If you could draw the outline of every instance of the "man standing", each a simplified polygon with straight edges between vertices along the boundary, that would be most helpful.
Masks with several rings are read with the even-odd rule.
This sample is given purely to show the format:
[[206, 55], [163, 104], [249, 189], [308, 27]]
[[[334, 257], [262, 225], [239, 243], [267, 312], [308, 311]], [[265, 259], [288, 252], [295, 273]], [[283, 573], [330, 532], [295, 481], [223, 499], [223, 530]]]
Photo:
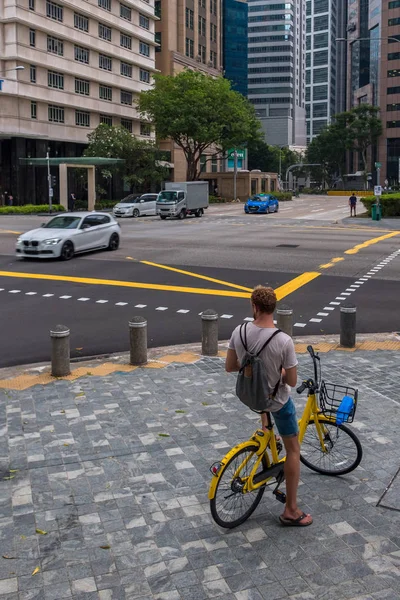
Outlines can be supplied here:
[[74, 193], [71, 193], [69, 197], [68, 206], [68, 210], [73, 213], [75, 205], [76, 197]]
[[[298, 424], [294, 402], [290, 397], [290, 386], [295, 386], [297, 382], [297, 360], [292, 339], [286, 334], [280, 331], [260, 354], [265, 365], [270, 385], [280, 382], [270, 410], [283, 441], [286, 452], [286, 459], [284, 469], [286, 484], [286, 504], [284, 512], [280, 517], [281, 525], [304, 527], [312, 524], [313, 520], [311, 516], [300, 510], [297, 505], [297, 491], [300, 474], [300, 447], [298, 439]], [[274, 290], [268, 287], [259, 286], [254, 289], [251, 298], [251, 303], [254, 321], [247, 324], [246, 334], [248, 350], [253, 353], [258, 352], [269, 338], [277, 331], [273, 321], [273, 314], [276, 307], [277, 299]], [[240, 334], [240, 325], [233, 332], [229, 344], [225, 367], [227, 372], [237, 372], [246, 351], [241, 341]], [[261, 421], [265, 430], [267, 422], [267, 418], [263, 413]]]
[[356, 217], [356, 210], [357, 198], [354, 192], [353, 193], [349, 199], [350, 213], [350, 217], [352, 217], [353, 216], [353, 212], [354, 210], [354, 217]]

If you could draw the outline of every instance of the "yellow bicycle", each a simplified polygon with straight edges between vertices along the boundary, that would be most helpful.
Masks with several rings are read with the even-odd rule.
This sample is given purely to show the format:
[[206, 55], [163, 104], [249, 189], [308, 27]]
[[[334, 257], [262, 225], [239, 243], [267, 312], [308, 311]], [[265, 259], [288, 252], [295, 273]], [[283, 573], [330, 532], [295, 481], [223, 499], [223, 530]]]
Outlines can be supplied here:
[[[333, 476], [343, 475], [352, 471], [359, 465], [362, 458], [362, 447], [357, 435], [343, 423], [353, 422], [357, 404], [358, 390], [347, 386], [330, 384], [322, 380], [319, 354], [314, 352], [312, 346], [308, 346], [308, 351], [313, 361], [314, 371], [314, 379], [305, 379], [296, 391], [300, 394], [307, 388], [308, 399], [299, 423], [299, 441], [301, 445], [301, 462], [311, 469], [321, 474]], [[213, 476], [209, 491], [211, 514], [217, 524], [225, 528], [233, 528], [243, 523], [254, 511], [261, 500], [267, 485], [275, 485], [273, 492], [278, 500], [285, 504], [286, 496], [279, 488], [284, 480], [284, 467], [285, 457], [279, 457], [283, 445], [276, 439], [271, 414], [267, 412], [268, 432], [257, 430], [248, 441], [241, 443], [230, 450], [222, 460], [213, 464], [210, 469]], [[343, 403], [347, 399], [346, 411]]]

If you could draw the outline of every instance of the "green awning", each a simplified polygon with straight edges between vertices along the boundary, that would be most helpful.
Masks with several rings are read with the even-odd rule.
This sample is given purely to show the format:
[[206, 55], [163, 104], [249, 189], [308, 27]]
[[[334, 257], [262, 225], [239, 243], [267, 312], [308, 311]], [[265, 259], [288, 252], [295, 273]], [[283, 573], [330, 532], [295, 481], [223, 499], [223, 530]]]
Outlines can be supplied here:
[[58, 166], [61, 164], [69, 164], [83, 166], [103, 166], [117, 164], [121, 164], [125, 162], [125, 159], [97, 157], [58, 157], [56, 158], [19, 158], [21, 164], [32, 166], [46, 166], [50, 163], [50, 166]]

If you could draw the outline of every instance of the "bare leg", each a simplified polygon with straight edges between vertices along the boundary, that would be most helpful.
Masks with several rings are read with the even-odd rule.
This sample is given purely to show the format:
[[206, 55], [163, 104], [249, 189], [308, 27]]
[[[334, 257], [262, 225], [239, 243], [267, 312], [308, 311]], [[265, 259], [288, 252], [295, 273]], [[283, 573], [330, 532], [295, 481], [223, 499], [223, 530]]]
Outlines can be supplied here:
[[[284, 511], [282, 517], [291, 519], [295, 519], [301, 516], [303, 512], [297, 507], [297, 492], [300, 475], [300, 446], [297, 436], [290, 437], [282, 436], [286, 451], [286, 459], [284, 469], [286, 484], [286, 506]], [[312, 523], [312, 517], [309, 514], [303, 521], [304, 524], [308, 523]]]

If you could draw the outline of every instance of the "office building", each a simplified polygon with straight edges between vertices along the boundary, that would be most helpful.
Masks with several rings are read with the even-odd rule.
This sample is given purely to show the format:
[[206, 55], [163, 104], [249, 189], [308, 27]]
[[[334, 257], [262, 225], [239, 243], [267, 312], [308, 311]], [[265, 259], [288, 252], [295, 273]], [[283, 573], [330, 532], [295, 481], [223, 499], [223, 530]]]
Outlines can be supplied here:
[[307, 129], [307, 144], [331, 122], [334, 115], [345, 110], [346, 92], [346, 45], [336, 41], [337, 38], [345, 36], [347, 22], [346, 18], [347, 8], [347, 0], [307, 0], [306, 25], [306, 107]]
[[249, 66], [248, 93], [249, 100], [253, 103], [261, 122], [267, 142], [272, 145], [305, 147], [306, 141], [305, 86], [306, 12], [306, 0], [295, 0], [279, 3], [275, 0], [249, 0], [248, 58]]
[[[400, 0], [389, 0], [383, 3], [379, 0], [357, 0], [349, 4], [348, 27], [348, 67], [347, 72], [348, 80], [347, 105], [349, 109], [360, 104], [366, 103], [379, 106], [383, 129], [376, 148], [372, 149], [369, 156], [373, 181], [376, 182], [376, 172], [374, 166], [376, 162], [381, 163], [380, 181], [383, 185], [387, 181], [389, 185], [397, 185], [400, 181]], [[355, 153], [350, 156], [349, 173], [354, 173], [361, 170], [362, 166]]]
[[224, 75], [231, 83], [234, 90], [240, 92], [243, 96], [247, 96], [248, 92], [248, 7], [247, 0], [223, 0], [223, 63]]
[[[178, 0], [155, 0], [155, 13], [159, 19], [156, 23], [156, 68], [164, 75], [173, 75], [187, 68], [198, 70], [207, 74], [215, 76], [221, 75], [222, 70], [221, 57], [221, 0], [187, 0], [183, 3]], [[186, 181], [186, 162], [182, 150], [171, 141], [167, 140], [160, 143], [161, 148], [169, 154], [171, 165], [173, 169], [171, 175], [174, 181]], [[211, 161], [207, 162], [204, 156], [205, 170], [211, 170]], [[214, 161], [214, 168], [218, 170], [218, 164]]]
[[4, 80], [0, 94], [0, 186], [2, 190], [11, 190], [17, 201], [44, 201], [47, 197], [46, 169], [20, 168], [19, 157], [43, 158], [49, 149], [51, 156], [81, 156], [87, 142], [87, 135], [101, 123], [126, 127], [133, 134], [147, 139], [153, 135], [148, 124], [141, 121], [134, 105], [138, 93], [149, 88], [155, 67], [154, 14], [153, 0], [68, 0], [0, 0], [0, 77]]

